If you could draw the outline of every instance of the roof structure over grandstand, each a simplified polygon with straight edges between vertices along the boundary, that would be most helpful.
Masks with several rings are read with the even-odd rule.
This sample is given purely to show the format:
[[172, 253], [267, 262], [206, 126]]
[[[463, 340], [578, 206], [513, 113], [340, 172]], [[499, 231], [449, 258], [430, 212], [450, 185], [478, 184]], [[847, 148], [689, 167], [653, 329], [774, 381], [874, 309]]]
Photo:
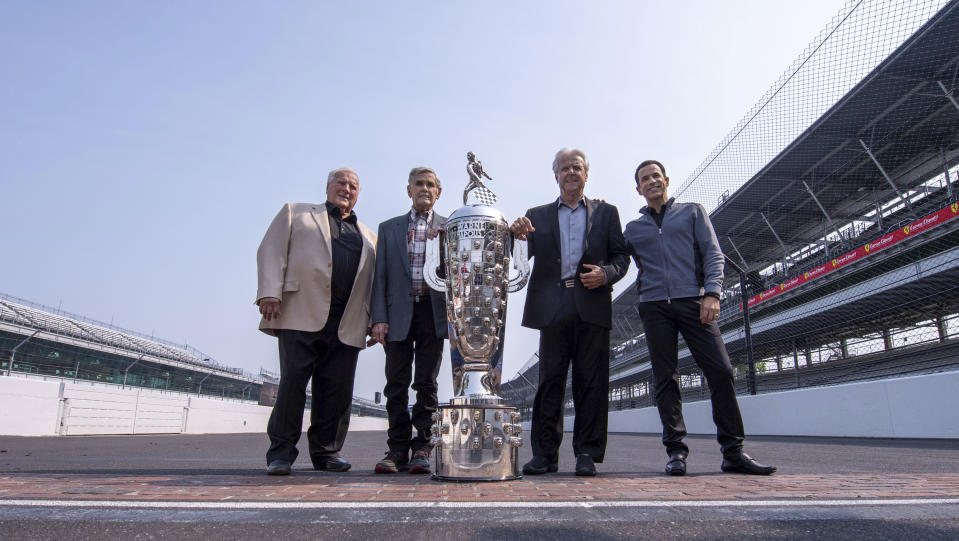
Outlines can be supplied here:
[[242, 369], [229, 367], [219, 364], [198, 350], [187, 345], [180, 345], [164, 340], [145, 336], [137, 332], [115, 327], [111, 325], [0, 293], [0, 323], [30, 331], [38, 331], [53, 337], [70, 338], [110, 348], [114, 348], [150, 356], [160, 360], [182, 363], [208, 370], [212, 369], [238, 376], [254, 379], [254, 375], [244, 374]]
[[[953, 161], [959, 154], [959, 110], [944, 88], [955, 88], [959, 53], [959, 4], [953, 2], [940, 12], [746, 184], [719, 204], [710, 216], [727, 254], [740, 254], [752, 271], [782, 260], [784, 254], [775, 236], [795, 249], [823, 238], [826, 213], [832, 221], [843, 223], [863, 218], [881, 201], [887, 201], [919, 185], [930, 171], [941, 170], [942, 160]], [[919, 218], [905, 209], [906, 218]], [[760, 213], [770, 222], [767, 228]], [[893, 182], [886, 181], [883, 169]]]

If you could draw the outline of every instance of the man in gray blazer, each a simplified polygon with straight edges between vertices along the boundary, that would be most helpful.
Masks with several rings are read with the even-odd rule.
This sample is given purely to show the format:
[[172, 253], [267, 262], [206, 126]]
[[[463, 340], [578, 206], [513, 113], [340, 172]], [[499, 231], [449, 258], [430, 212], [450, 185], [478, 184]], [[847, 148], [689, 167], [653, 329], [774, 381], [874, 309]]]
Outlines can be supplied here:
[[[394, 473], [407, 470], [411, 473], [429, 473], [431, 415], [438, 407], [437, 376], [441, 365], [444, 341], [448, 337], [444, 294], [433, 290], [425, 283], [423, 271], [428, 231], [444, 228], [447, 218], [434, 213], [433, 207], [441, 192], [441, 184], [434, 171], [425, 167], [416, 167], [409, 172], [407, 192], [412, 201], [412, 210], [380, 224], [378, 230], [377, 255], [372, 294], [371, 331], [372, 339], [383, 344], [386, 354], [384, 392], [389, 423], [387, 455], [375, 465], [375, 473]], [[416, 401], [410, 412], [408, 406], [410, 382], [416, 394]]]

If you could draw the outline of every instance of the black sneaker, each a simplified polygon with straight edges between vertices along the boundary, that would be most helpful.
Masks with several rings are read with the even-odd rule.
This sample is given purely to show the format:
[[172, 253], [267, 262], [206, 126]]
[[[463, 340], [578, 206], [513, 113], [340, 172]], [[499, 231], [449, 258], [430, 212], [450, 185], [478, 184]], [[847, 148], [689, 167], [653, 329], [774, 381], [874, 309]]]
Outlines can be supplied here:
[[375, 473], [389, 474], [390, 473], [397, 473], [400, 471], [405, 471], [408, 467], [408, 458], [406, 454], [392, 451], [387, 451], [384, 458], [377, 463], [374, 469]]
[[412, 458], [409, 463], [409, 473], [414, 474], [423, 474], [431, 472], [429, 459], [430, 457], [430, 449], [421, 449], [414, 452]]
[[534, 455], [532, 459], [523, 466], [523, 474], [534, 475], [557, 472], [558, 470], [558, 465], [556, 460], [551, 460], [543, 456]]
[[351, 467], [350, 463], [344, 459], [338, 456], [333, 456], [319, 460], [314, 460], [314, 469], [318, 471], [326, 471], [339, 473], [348, 471]]
[[591, 455], [587, 454], [581, 454], [577, 456], [575, 468], [575, 475], [580, 476], [596, 476], [596, 471], [594, 461]]

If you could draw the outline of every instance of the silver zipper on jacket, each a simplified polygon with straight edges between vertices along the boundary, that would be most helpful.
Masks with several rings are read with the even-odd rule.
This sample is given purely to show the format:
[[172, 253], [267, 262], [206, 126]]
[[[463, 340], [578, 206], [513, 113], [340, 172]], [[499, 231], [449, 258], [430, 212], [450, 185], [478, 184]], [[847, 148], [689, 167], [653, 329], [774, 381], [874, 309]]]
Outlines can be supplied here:
[[[659, 226], [658, 229], [661, 248], [665, 272], [665, 284], [667, 296], [667, 304], [671, 304], [671, 295], [669, 287], [669, 266], [662, 234], [662, 226]], [[663, 209], [663, 223], [665, 220], [665, 209]]]

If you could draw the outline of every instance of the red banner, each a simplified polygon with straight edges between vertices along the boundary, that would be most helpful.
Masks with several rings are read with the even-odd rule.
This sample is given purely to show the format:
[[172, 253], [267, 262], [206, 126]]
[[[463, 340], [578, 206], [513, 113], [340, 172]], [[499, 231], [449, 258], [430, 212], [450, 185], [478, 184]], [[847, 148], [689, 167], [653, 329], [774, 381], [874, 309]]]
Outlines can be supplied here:
[[959, 215], [959, 203], [954, 203], [949, 206], [883, 236], [854, 250], [840, 256], [825, 264], [805, 272], [803, 275], [795, 277], [786, 282], [752, 297], [748, 301], [749, 306], [753, 306], [759, 303], [802, 285], [905, 240], [925, 231], [932, 229], [955, 218]]

